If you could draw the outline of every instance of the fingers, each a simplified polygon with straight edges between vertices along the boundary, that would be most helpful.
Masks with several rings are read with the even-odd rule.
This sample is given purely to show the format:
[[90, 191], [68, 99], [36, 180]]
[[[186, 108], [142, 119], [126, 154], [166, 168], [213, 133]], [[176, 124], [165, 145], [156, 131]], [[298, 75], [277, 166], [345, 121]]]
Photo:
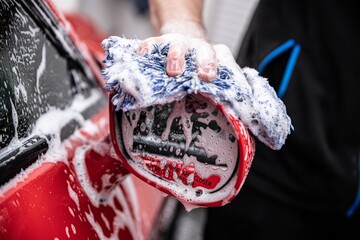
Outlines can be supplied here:
[[202, 41], [197, 48], [196, 59], [197, 65], [197, 69], [198, 77], [207, 82], [214, 81], [217, 75], [216, 68], [217, 67], [216, 62], [216, 55], [214, 50], [212, 46], [208, 43], [204, 41]]
[[154, 44], [160, 45], [162, 42], [162, 40], [158, 37], [150, 37], [152, 38], [148, 38], [140, 42], [140, 43], [136, 50], [138, 55], [143, 56], [147, 53], [148, 54], [150, 54], [154, 47]]
[[170, 42], [170, 45], [166, 61], [166, 72], [170, 77], [174, 77], [182, 74], [185, 68], [185, 54], [189, 47], [188, 46], [187, 41], [184, 37], [180, 36], [176, 36], [173, 34], [164, 35], [159, 37], [152, 37], [141, 41], [137, 49], [137, 54], [144, 56], [146, 53], [149, 54], [151, 53], [155, 44], [159, 45], [164, 44]]
[[141, 41], [137, 49], [137, 54], [141, 55], [150, 54], [153, 49], [154, 44], [160, 45], [166, 43], [170, 43], [168, 54], [166, 60], [166, 68], [165, 70], [168, 76], [173, 77], [179, 76], [184, 72], [185, 68], [185, 55], [190, 49], [195, 48], [196, 50], [196, 54], [197, 74], [199, 78], [207, 82], [209, 82], [215, 79], [217, 75], [216, 68], [217, 68], [216, 61], [216, 56], [215, 52], [213, 48], [208, 42], [199, 39], [195, 40], [190, 40], [186, 37], [178, 34], [166, 34], [159, 37], [154, 37]]
[[166, 72], [170, 77], [174, 77], [182, 74], [185, 68], [185, 53], [187, 49], [186, 45], [182, 42], [172, 42], [170, 46], [166, 61]]

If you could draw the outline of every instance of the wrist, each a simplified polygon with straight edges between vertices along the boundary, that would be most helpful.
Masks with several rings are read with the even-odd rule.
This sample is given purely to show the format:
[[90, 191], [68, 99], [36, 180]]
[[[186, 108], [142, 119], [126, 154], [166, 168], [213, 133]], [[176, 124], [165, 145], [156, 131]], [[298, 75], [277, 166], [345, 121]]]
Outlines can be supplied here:
[[186, 36], [198, 38], [206, 40], [207, 39], [206, 32], [206, 31], [202, 23], [197, 21], [183, 19], [181, 20], [173, 21], [169, 21], [163, 24], [160, 29], [160, 34], [178, 33]]

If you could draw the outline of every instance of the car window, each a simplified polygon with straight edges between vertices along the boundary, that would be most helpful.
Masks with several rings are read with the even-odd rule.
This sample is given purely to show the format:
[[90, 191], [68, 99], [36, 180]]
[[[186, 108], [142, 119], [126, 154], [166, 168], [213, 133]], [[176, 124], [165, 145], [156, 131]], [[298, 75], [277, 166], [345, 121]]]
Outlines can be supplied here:
[[46, 12], [46, 8], [41, 9], [41, 1], [37, 4], [38, 9], [26, 1], [18, 1], [0, 0], [0, 150], [10, 144], [13, 139], [20, 139], [29, 135], [37, 119], [53, 107], [63, 109], [70, 105], [76, 93], [87, 94], [91, 88], [97, 87], [96, 82], [77, 50], [56, 21], [50, 14]]
[[[48, 141], [52, 136], [47, 133], [48, 129], [39, 136], [33, 131], [38, 120], [52, 110], [59, 110], [64, 111], [69, 110], [75, 99], [95, 99], [96, 104], [87, 105], [76, 110], [85, 120], [90, 118], [107, 104], [107, 98], [104, 92], [100, 89], [93, 72], [89, 68], [83, 57], [57, 19], [49, 10], [44, 1], [12, 0], [0, 0], [0, 187], [33, 163], [38, 160], [40, 156], [48, 150]], [[60, 141], [68, 138], [76, 129], [80, 127], [80, 123], [74, 119], [60, 125]]]

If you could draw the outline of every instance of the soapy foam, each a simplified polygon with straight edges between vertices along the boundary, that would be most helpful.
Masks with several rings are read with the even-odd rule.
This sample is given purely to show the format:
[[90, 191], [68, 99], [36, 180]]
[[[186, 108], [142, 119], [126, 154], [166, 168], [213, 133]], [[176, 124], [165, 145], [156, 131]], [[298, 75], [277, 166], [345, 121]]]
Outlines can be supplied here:
[[[197, 128], [200, 133], [193, 142], [193, 118], [185, 111], [184, 102], [185, 96], [200, 93], [213, 103], [219, 104], [231, 115], [239, 118], [247, 128], [261, 141], [269, 147], [276, 150], [281, 148], [292, 128], [291, 121], [287, 115], [285, 106], [265, 78], [259, 76], [257, 70], [246, 67], [242, 69], [236, 63], [229, 49], [224, 45], [214, 45], [217, 59], [217, 77], [213, 82], [207, 83], [198, 78], [195, 64], [199, 64], [198, 49], [206, 49], [205, 43], [199, 39], [193, 39], [177, 34], [164, 35], [165, 42], [161, 44], [154, 41], [145, 55], [141, 56], [137, 54], [136, 50], [141, 41], [137, 39], [129, 39], [113, 36], [106, 39], [102, 43], [106, 53], [105, 67], [103, 74], [106, 81], [105, 89], [114, 92], [112, 100], [116, 111], [123, 110], [121, 125], [125, 149], [130, 158], [127, 163], [156, 187], [169, 189], [184, 206], [187, 211], [200, 207], [198, 203], [222, 201], [223, 206], [229, 202], [231, 196], [235, 196], [241, 187], [234, 185], [238, 184], [235, 170], [238, 159], [238, 147], [235, 133], [233, 137], [236, 141], [232, 146], [226, 136], [234, 132], [231, 125], [223, 126], [229, 119], [217, 119], [213, 116], [199, 119], [208, 125], [213, 121], [219, 124], [221, 131], [215, 134], [201, 127]], [[189, 46], [189, 50], [185, 56], [186, 64], [185, 71], [177, 77], [170, 77], [165, 73], [166, 65], [166, 57], [170, 47], [180, 43]], [[170, 129], [174, 126], [174, 122], [182, 126], [181, 130], [184, 138], [183, 149], [187, 150], [191, 149], [190, 144], [203, 150], [208, 158], [213, 155], [217, 156], [215, 165], [201, 163], [195, 156], [182, 152], [178, 145], [171, 145]], [[166, 123], [160, 138], [151, 133], [157, 117], [153, 107], [160, 109], [165, 108], [165, 112], [170, 111], [166, 118], [160, 120]], [[220, 178], [216, 189], [208, 189], [202, 185], [193, 185], [200, 182], [206, 184], [210, 183], [207, 178], [214, 175]], [[246, 163], [246, 175], [252, 160], [247, 157], [254, 156], [245, 146], [243, 155]], [[248, 133], [243, 128], [241, 134], [249, 139]], [[166, 109], [167, 104], [173, 104], [170, 110]], [[141, 123], [141, 115], [146, 116], [145, 120]], [[212, 103], [207, 106], [216, 107]], [[152, 149], [149, 153], [146, 148]]]
[[44, 43], [42, 50], [42, 55], [40, 64], [37, 70], [36, 77], [36, 88], [38, 93], [40, 93], [40, 87], [39, 89], [40, 83], [40, 78], [44, 72], [45, 71], [46, 61], [46, 47]]
[[[77, 138], [86, 141], [86, 136], [80, 133], [85, 132], [95, 134], [101, 130], [98, 129], [109, 123], [107, 118], [99, 120], [99, 125], [95, 125], [91, 122], [85, 119], [79, 113], [97, 102], [103, 96], [101, 91], [97, 90], [93, 90], [87, 98], [81, 95], [76, 96], [71, 106], [63, 110], [51, 107], [49, 111], [40, 117], [36, 123], [31, 135], [27, 138], [37, 135], [46, 138], [48, 134], [52, 136], [48, 141], [49, 147], [48, 151], [44, 154], [40, 156], [38, 160], [21, 172], [15, 177], [0, 187], [0, 198], [4, 197], [3, 194], [11, 189], [16, 188], [18, 184], [26, 182], [30, 173], [43, 166], [44, 163], [55, 163], [60, 162], [69, 165], [66, 147], [72, 144], [66, 141], [61, 143], [60, 136], [61, 128], [74, 119], [81, 125], [81, 131], [76, 130], [73, 136]], [[131, 178], [127, 178], [122, 181], [120, 190], [119, 186], [109, 193], [107, 200], [101, 204], [111, 207], [119, 216], [115, 218], [113, 222], [106, 222], [103, 216], [102, 218], [106, 226], [113, 225], [113, 231], [110, 237], [106, 238], [100, 225], [95, 219], [91, 209], [84, 213], [86, 215], [76, 214], [82, 223], [85, 219], [90, 223], [97, 233], [103, 239], [117, 239], [119, 229], [127, 228], [136, 239], [145, 239], [139, 228], [142, 224], [141, 222], [137, 196], [134, 185]], [[78, 193], [78, 189], [73, 189], [74, 176], [66, 170], [69, 177], [66, 181], [69, 198], [73, 201], [76, 207], [76, 209], [68, 208], [71, 216], [75, 217], [75, 211], [80, 211], [82, 208]], [[98, 200], [104, 196], [96, 195], [91, 185], [82, 182], [83, 189], [89, 196], [92, 206], [96, 207], [100, 206]], [[83, 164], [85, 159], [81, 147], [77, 149], [74, 159], [74, 163], [77, 161]], [[76, 235], [77, 231], [75, 225], [65, 226], [64, 230], [67, 236]], [[18, 147], [24, 139], [19, 139], [16, 134], [9, 146], [12, 150]], [[82, 174], [78, 180], [85, 180], [89, 182], [87, 172], [83, 170]], [[98, 152], [103, 152], [107, 149], [111, 149], [110, 146], [105, 145], [98, 148]], [[17, 127], [17, 116], [16, 111], [12, 111], [15, 128]], [[120, 202], [123, 209], [120, 211], [114, 204], [115, 199]], [[102, 179], [106, 182], [106, 176]], [[134, 210], [134, 215], [130, 212]]]
[[[110, 193], [109, 200], [103, 203], [106, 206], [110, 206], [115, 212], [115, 217], [112, 223], [113, 230], [110, 236], [106, 237], [102, 228], [100, 224], [97, 222], [91, 209], [89, 208], [87, 212], [85, 212], [86, 218], [93, 228], [97, 234], [100, 239], [106, 240], [107, 239], [112, 240], [118, 239], [118, 234], [119, 230], [127, 228], [130, 232], [133, 237], [140, 240], [145, 239], [140, 229], [136, 227], [141, 225], [138, 223], [141, 221], [140, 216], [140, 212], [136, 203], [138, 202], [134, 184], [131, 178], [125, 178], [122, 183], [122, 188], [117, 187]], [[115, 199], [122, 205], [122, 211], [117, 207], [115, 203]], [[135, 220], [130, 210], [133, 209], [135, 213]], [[105, 226], [110, 226], [109, 222], [105, 221]], [[105, 217], [101, 216], [102, 220]], [[127, 200], [128, 197], [131, 200]]]
[[[90, 97], [86, 98], [80, 95], [75, 98], [72, 105], [64, 110], [49, 106], [44, 106], [48, 111], [39, 118], [35, 124], [30, 136], [20, 139], [17, 133], [18, 124], [18, 114], [11, 99], [13, 125], [15, 132], [15, 136], [5, 150], [11, 150], [20, 147], [21, 143], [34, 136], [39, 136], [48, 140], [49, 149], [45, 154], [40, 156], [38, 160], [30, 166], [23, 170], [15, 177], [0, 187], [0, 198], [8, 191], [27, 181], [29, 174], [35, 171], [46, 163], [56, 163], [60, 162], [69, 165], [66, 147], [71, 145], [70, 141], [61, 142], [60, 137], [61, 128], [74, 119], [81, 127], [81, 131], [96, 132], [98, 127], [83, 118], [79, 112], [94, 104], [98, 104], [98, 102], [104, 95], [98, 89], [90, 92]], [[141, 232], [138, 228], [140, 220], [138, 219], [139, 211], [137, 207], [137, 197], [132, 183], [130, 179], [124, 181], [121, 186], [123, 191], [118, 190], [113, 193], [111, 200], [115, 199], [122, 203], [123, 211], [118, 210], [113, 202], [107, 204], [123, 217], [120, 225], [117, 220], [115, 224], [104, 221], [105, 217], [101, 216], [107, 227], [112, 224], [114, 232], [109, 239], [118, 239], [118, 234], [120, 227], [130, 229], [131, 235], [136, 239], [143, 239]], [[24, 85], [24, 78], [23, 73], [19, 71], [19, 67], [26, 62], [33, 63], [35, 60], [37, 44], [30, 44], [25, 48], [13, 48], [10, 53], [11, 56], [9, 60], [15, 62], [12, 72], [18, 81], [14, 85], [15, 100], [23, 99], [27, 103], [28, 97]], [[73, 59], [77, 59], [77, 54], [69, 43], [66, 30], [72, 26], [68, 23], [64, 21], [66, 29], [61, 28], [52, 28], [55, 36], [68, 53]], [[35, 43], [40, 40], [34, 37], [40, 32], [40, 28], [30, 26], [28, 19], [32, 20], [26, 16], [16, 7], [14, 16], [21, 21], [22, 28], [22, 34], [26, 34], [34, 38]], [[78, 188], [73, 189], [72, 185], [75, 179], [73, 175], [65, 170], [65, 174], [68, 174], [70, 180], [66, 180], [69, 198], [74, 202], [78, 210], [83, 202], [79, 201]], [[42, 50], [41, 60], [38, 68], [33, 70], [36, 74], [36, 82], [35, 89], [38, 93], [40, 89], [40, 82], [46, 67], [46, 45], [44, 44]], [[64, 227], [64, 231], [69, 239], [72, 235], [76, 235], [77, 231], [74, 223]], [[49, 18], [47, 11], [42, 11], [38, 8], [39, 18], [43, 19], [49, 26], [53, 26], [53, 21]], [[96, 221], [97, 219], [93, 218], [91, 224], [101, 234], [101, 227]], [[86, 140], [86, 136], [82, 136], [77, 130], [73, 136]], [[80, 212], [77, 216], [81, 222], [88, 220]], [[74, 209], [68, 208], [71, 216], [75, 217]], [[107, 117], [100, 122], [100, 128], [103, 123], [108, 121]], [[3, 4], [9, 8], [13, 6], [4, 1]], [[60, 11], [58, 11], [58, 17], [64, 19]], [[14, 38], [17, 43], [19, 37], [15, 33]], [[129, 213], [132, 209], [134, 212], [134, 217]], [[35, 98], [35, 103], [43, 100]], [[86, 67], [84, 70], [89, 73], [90, 69]], [[4, 82], [5, 88], [8, 88], [7, 83]], [[80, 44], [79, 49], [85, 46]], [[29, 30], [24, 30], [27, 25]], [[17, 200], [13, 204], [19, 204]], [[83, 51], [83, 53], [88, 53], [88, 51]], [[51, 138], [47, 139], [50, 134]]]
[[[127, 152], [131, 157], [128, 162], [130, 165], [148, 179], [162, 186], [174, 190], [174, 195], [185, 202], [187, 210], [197, 207], [197, 203], [208, 201], [217, 201], [223, 199], [234, 186], [236, 181], [230, 180], [237, 170], [238, 152], [238, 142], [235, 136], [233, 136], [233, 129], [223, 114], [212, 104], [208, 102], [201, 108], [194, 109], [197, 115], [190, 114], [186, 109], [186, 101], [192, 101], [187, 97], [173, 104], [171, 108], [165, 108], [165, 106], [159, 106], [155, 108], [138, 109], [132, 110], [127, 114], [122, 114], [122, 138], [127, 140], [122, 143]], [[148, 135], [141, 136], [145, 141], [144, 146], [139, 145], [134, 148], [134, 140], [139, 133], [136, 129], [141, 125], [139, 120], [141, 115], [151, 116], [143, 131]], [[150, 158], [160, 160], [158, 165], [164, 172], [164, 177], [172, 180], [159, 182], [159, 179], [151, 167], [145, 163], [144, 159]], [[216, 156], [216, 162], [202, 162], [196, 156], [186, 152], [186, 150], [204, 150], [206, 157]], [[146, 140], [150, 143], [157, 143], [159, 151], [165, 153], [169, 152], [171, 156], [165, 158], [160, 155], [146, 151], [147, 145]], [[216, 186], [209, 188], [194, 184], [194, 181], [213, 184], [209, 179], [214, 176], [219, 177], [219, 181]], [[170, 117], [165, 117], [167, 120], [172, 119], [163, 128], [159, 128], [151, 119], [157, 118], [160, 122], [166, 112]], [[175, 139], [182, 139], [183, 145], [175, 144], [172, 149], [165, 146], [163, 150], [160, 144], [166, 142], [170, 145]], [[184, 127], [187, 123], [186, 119], [189, 120], [194, 117], [198, 118], [196, 126]], [[199, 124], [206, 124], [207, 128], [213, 123], [219, 124], [217, 129], [211, 130], [198, 127]], [[183, 172], [189, 167], [195, 170], [184, 179]], [[182, 134], [178, 132], [174, 127], [175, 122], [184, 130]], [[181, 160], [183, 170], [175, 170]], [[204, 98], [197, 95], [196, 99], [202, 101], [201, 104], [204, 104]], [[176, 146], [182, 146], [183, 150], [176, 149]], [[184, 151], [183, 156], [180, 155], [179, 151]], [[159, 109], [164, 110], [159, 113]], [[168, 126], [172, 126], [171, 131]], [[162, 130], [161, 134], [157, 131]]]
[[[18, 116], [11, 100], [10, 99], [12, 105], [13, 123], [15, 131], [15, 135], [8, 146], [6, 150], [12, 150], [20, 147], [22, 142], [34, 136], [39, 136], [47, 139], [49, 145], [48, 150], [45, 155], [40, 157], [36, 162], [27, 168], [14, 178], [4, 185], [0, 186], [0, 192], [4, 192], [11, 188], [15, 187], [17, 183], [24, 181], [28, 174], [45, 162], [50, 162], [54, 163], [60, 161], [62, 161], [67, 164], [67, 154], [63, 145], [61, 144], [60, 135], [61, 128], [65, 126], [69, 122], [74, 119], [76, 119], [80, 125], [89, 126], [88, 123], [79, 112], [94, 104], [102, 97], [102, 93], [98, 90], [93, 90], [87, 98], [80, 94], [74, 98], [71, 106], [63, 110], [52, 107], [51, 106], [49, 111], [40, 117], [35, 124], [30, 135], [24, 139], [19, 139], [16, 129], [18, 125]], [[48, 139], [49, 134], [52, 138]]]
[[106, 52], [106, 68], [102, 71], [106, 81], [105, 90], [116, 92], [112, 100], [117, 110], [121, 109], [125, 111], [159, 104], [161, 105], [182, 99], [185, 95], [193, 93], [204, 93], [211, 99], [225, 107], [231, 113], [240, 119], [251, 132], [262, 142], [272, 149], [278, 150], [283, 146], [288, 135], [292, 131], [291, 118], [287, 115], [285, 106], [281, 100], [277, 97], [275, 92], [266, 79], [258, 75], [257, 71], [248, 67], [240, 68], [233, 59], [231, 52], [224, 44], [214, 45], [217, 59], [217, 77], [214, 81], [207, 83], [198, 78], [196, 74], [196, 48], [202, 48], [204, 42], [198, 39], [181, 36], [184, 42], [190, 47], [186, 57], [186, 69], [182, 75], [175, 77], [170, 77], [165, 73], [166, 57], [171, 41], [179, 41], [179, 34], [169, 34], [164, 36], [165, 42], [159, 45], [153, 44], [150, 54], [140, 56], [135, 52], [141, 40], [112, 36], [102, 41], [102, 45]]

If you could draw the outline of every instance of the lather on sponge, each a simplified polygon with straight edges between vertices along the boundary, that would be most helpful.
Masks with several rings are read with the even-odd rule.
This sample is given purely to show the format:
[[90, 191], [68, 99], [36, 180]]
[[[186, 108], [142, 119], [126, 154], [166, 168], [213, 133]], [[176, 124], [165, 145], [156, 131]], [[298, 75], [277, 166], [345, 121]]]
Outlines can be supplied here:
[[116, 110], [122, 109], [124, 111], [147, 107], [153, 105], [169, 103], [181, 99], [188, 94], [195, 93], [201, 93], [224, 107], [235, 116], [239, 118], [242, 122], [259, 140], [272, 149], [277, 150], [283, 146], [292, 129], [291, 120], [287, 114], [285, 105], [277, 96], [275, 91], [269, 84], [266, 78], [260, 76], [256, 70], [248, 67], [240, 68], [233, 59], [230, 50], [224, 45], [214, 45], [217, 59], [217, 78], [211, 82], [202, 81], [196, 74], [196, 48], [191, 48], [185, 56], [186, 65], [183, 73], [175, 77], [169, 77], [165, 71], [166, 59], [170, 42], [162, 44], [154, 44], [151, 52], [142, 56], [137, 54], [136, 50], [141, 40], [115, 36], [111, 36], [101, 42], [106, 54], [105, 67], [103, 74], [106, 81], [105, 90], [116, 92], [111, 101], [116, 106]]

